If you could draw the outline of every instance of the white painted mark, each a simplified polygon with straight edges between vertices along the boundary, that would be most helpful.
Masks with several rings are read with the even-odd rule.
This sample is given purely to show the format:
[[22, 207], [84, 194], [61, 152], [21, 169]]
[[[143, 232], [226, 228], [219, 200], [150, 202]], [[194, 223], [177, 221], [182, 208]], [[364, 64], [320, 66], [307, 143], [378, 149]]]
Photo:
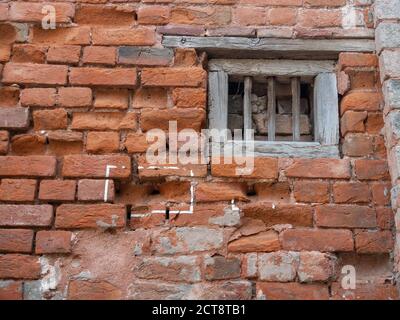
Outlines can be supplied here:
[[109, 182], [111, 180], [107, 178], [109, 178], [111, 169], [114, 169], [118, 167], [114, 165], [106, 165], [106, 175], [105, 173], [106, 178], [104, 188], [104, 202], [107, 202], [108, 200], [108, 194]]

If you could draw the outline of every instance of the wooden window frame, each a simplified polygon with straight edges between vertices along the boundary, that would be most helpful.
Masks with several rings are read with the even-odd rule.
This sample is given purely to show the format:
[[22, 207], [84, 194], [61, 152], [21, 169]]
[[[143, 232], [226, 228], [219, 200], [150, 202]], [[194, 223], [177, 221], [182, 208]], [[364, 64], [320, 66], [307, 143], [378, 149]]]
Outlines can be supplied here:
[[[228, 75], [244, 76], [244, 77], [261, 76], [268, 78], [268, 82], [273, 76], [290, 76], [293, 80], [297, 77], [306, 76], [314, 77], [314, 93], [313, 106], [314, 128], [314, 142], [278, 141], [254, 141], [254, 156], [280, 157], [325, 158], [339, 158], [339, 122], [337, 82], [334, 70], [336, 61], [327, 60], [290, 60], [240, 59], [211, 59], [209, 63], [209, 86], [208, 90], [209, 102], [208, 125], [209, 129], [228, 129]], [[249, 143], [245, 141], [225, 141], [223, 148], [231, 148], [235, 145]], [[244, 109], [250, 109], [249, 97], [245, 93], [244, 104]], [[249, 127], [249, 116], [244, 112], [244, 121]], [[293, 90], [299, 85], [299, 81], [292, 81]], [[273, 114], [269, 114], [269, 120], [272, 125]], [[273, 129], [268, 125], [269, 137]], [[273, 90], [273, 86], [269, 85], [267, 90]], [[251, 86], [251, 82], [246, 81], [246, 86]], [[268, 104], [274, 103], [274, 98]]]

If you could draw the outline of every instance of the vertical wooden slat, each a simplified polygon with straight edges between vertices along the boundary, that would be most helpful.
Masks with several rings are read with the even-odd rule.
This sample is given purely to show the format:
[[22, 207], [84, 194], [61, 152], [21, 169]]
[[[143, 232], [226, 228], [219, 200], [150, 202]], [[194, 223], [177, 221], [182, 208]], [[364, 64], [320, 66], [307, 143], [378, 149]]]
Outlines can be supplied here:
[[292, 123], [293, 141], [300, 141], [300, 79], [296, 77], [291, 79], [292, 102]]
[[276, 123], [276, 101], [275, 84], [275, 80], [273, 77], [269, 77], [271, 78], [268, 78], [268, 112], [268, 140], [271, 141], [275, 141], [275, 135], [276, 129], [275, 131]]
[[250, 135], [248, 130], [253, 128], [252, 127], [252, 113], [251, 100], [252, 82], [252, 78], [250, 77], [245, 77], [244, 80], [244, 92], [243, 111], [243, 115], [244, 131], [245, 135], [244, 138], [245, 140], [249, 140]]
[[209, 128], [212, 129], [227, 129], [228, 125], [228, 74], [222, 71], [216, 72], [209, 72]]

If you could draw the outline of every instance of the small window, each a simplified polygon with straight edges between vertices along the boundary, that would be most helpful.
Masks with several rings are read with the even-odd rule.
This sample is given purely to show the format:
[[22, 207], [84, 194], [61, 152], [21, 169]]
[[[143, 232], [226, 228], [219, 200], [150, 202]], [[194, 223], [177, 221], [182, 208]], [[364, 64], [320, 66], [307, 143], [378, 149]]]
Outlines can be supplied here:
[[[339, 130], [338, 95], [333, 61], [275, 60], [221, 59], [214, 59], [209, 62], [209, 128], [224, 129], [254, 129], [254, 151], [259, 155], [290, 157], [339, 157]], [[226, 141], [224, 147], [228, 147], [231, 142]]]

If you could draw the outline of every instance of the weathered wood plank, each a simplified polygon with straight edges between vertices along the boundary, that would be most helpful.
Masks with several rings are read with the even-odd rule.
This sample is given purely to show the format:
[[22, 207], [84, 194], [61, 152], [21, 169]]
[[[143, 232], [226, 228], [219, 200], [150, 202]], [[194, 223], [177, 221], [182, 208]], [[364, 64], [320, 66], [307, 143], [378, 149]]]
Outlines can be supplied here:
[[249, 136], [248, 133], [250, 132], [247, 130], [252, 129], [252, 109], [251, 102], [252, 82], [252, 78], [250, 77], [245, 77], [244, 82], [244, 92], [243, 111], [243, 115], [244, 131], [245, 139], [247, 140]]
[[299, 141], [300, 139], [300, 82], [299, 78], [296, 77], [291, 79], [292, 94], [292, 117], [293, 141]]
[[277, 39], [234, 37], [201, 37], [179, 36], [163, 36], [162, 43], [164, 47], [181, 48], [193, 48], [205, 50], [209, 49], [230, 50], [260, 51], [277, 52], [287, 51], [302, 52], [302, 51], [331, 53], [350, 52], [371, 52], [375, 51], [375, 44], [374, 40], [364, 39], [283, 39], [275, 38]]
[[315, 140], [320, 142], [323, 145], [335, 145], [339, 143], [339, 125], [338, 102], [338, 97], [336, 77], [335, 73], [322, 73], [315, 78], [314, 89], [314, 104]]
[[268, 140], [270, 141], [274, 141], [275, 139], [276, 127], [276, 99], [275, 84], [275, 80], [273, 77], [269, 77], [271, 78], [268, 78], [268, 104], [267, 108], [268, 118]]
[[319, 61], [321, 60], [278, 60], [256, 59], [211, 59], [208, 65], [210, 71], [223, 71], [229, 74], [248, 76], [308, 76], [315, 76], [321, 73], [333, 72], [335, 67], [335, 61], [327, 60]]
[[228, 123], [228, 75], [222, 71], [216, 72], [209, 72], [209, 108], [209, 129], [227, 129]]

